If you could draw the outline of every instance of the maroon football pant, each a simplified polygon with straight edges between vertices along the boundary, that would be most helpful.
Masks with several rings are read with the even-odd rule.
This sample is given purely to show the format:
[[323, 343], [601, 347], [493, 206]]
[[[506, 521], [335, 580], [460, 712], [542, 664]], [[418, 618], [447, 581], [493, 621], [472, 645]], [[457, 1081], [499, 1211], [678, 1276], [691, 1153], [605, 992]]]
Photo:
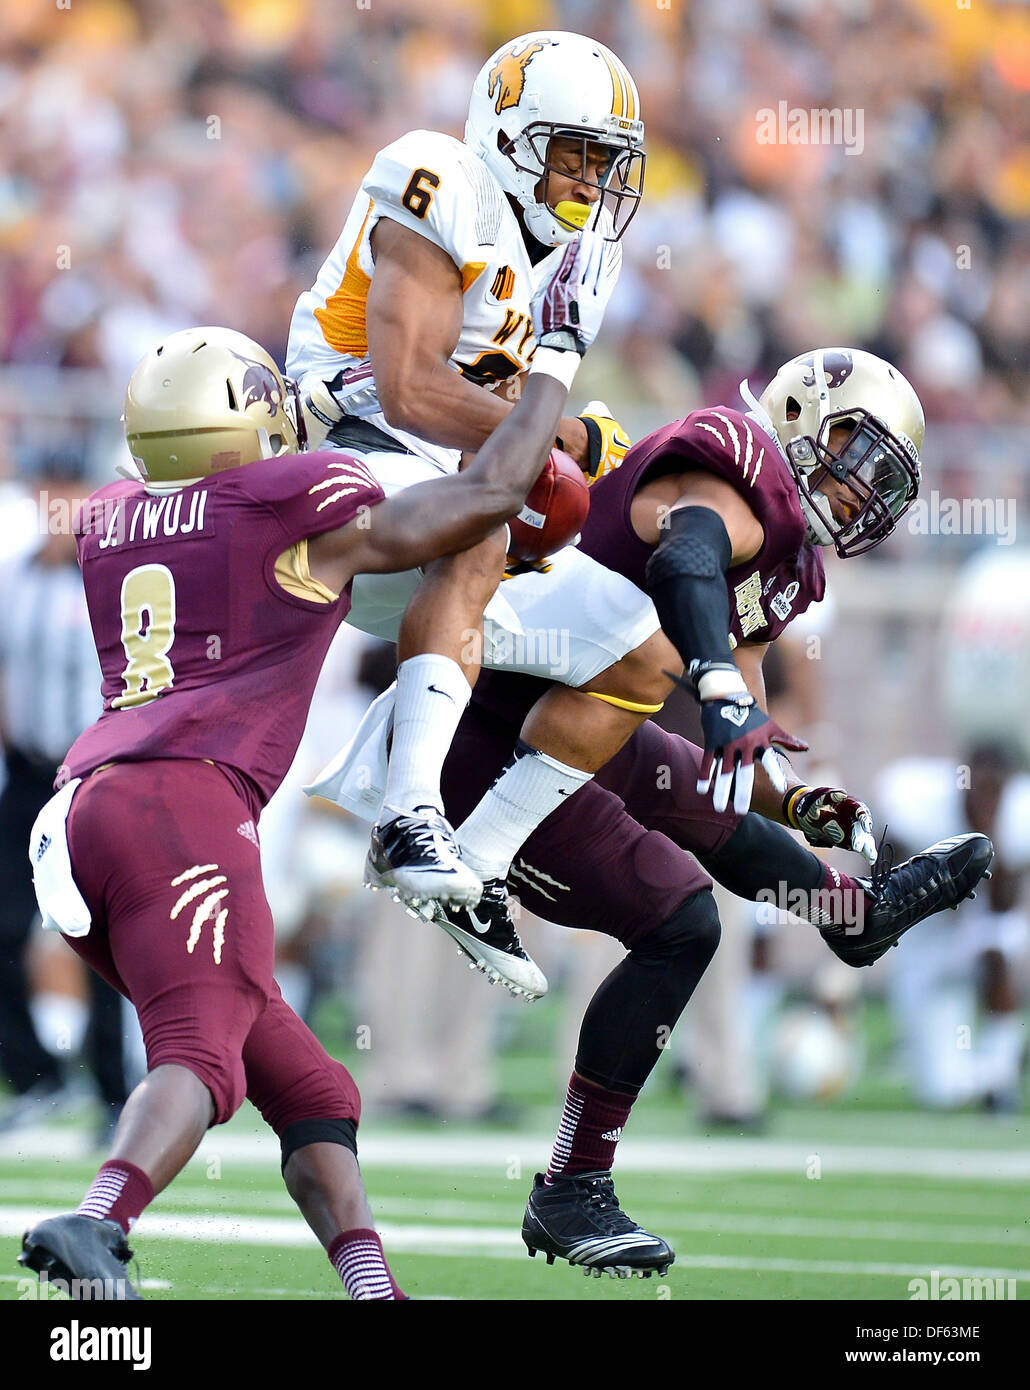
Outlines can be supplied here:
[[[559, 925], [603, 931], [632, 949], [692, 895], [713, 885], [688, 849], [704, 855], [721, 848], [741, 820], [732, 810], [716, 814], [710, 800], [695, 791], [702, 751], [646, 721], [611, 762], [545, 820], [516, 854], [508, 885], [527, 909]], [[446, 813], [453, 824], [459, 826], [509, 760], [519, 732], [509, 723], [473, 703], [462, 720], [444, 770], [443, 787]]]
[[136, 1006], [151, 1068], [172, 1063], [189, 1069], [210, 1089], [217, 1124], [228, 1120], [247, 1096], [279, 1136], [287, 1125], [302, 1119], [359, 1119], [360, 1101], [355, 1083], [343, 1066], [329, 1057], [305, 1024], [286, 1005], [273, 978], [273, 924], [262, 883], [259, 852], [251, 812], [219, 769], [204, 762], [171, 759], [113, 765], [88, 777], [76, 791], [67, 825], [73, 875], [94, 920], [88, 936], [67, 940], [77, 954]]

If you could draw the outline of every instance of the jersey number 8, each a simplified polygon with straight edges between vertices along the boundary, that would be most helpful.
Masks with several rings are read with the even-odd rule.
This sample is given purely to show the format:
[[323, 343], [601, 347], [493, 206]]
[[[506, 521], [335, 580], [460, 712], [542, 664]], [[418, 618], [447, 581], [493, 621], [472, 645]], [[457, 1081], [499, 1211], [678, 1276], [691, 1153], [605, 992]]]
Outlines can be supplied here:
[[152, 564], [135, 568], [126, 575], [121, 586], [121, 641], [128, 660], [122, 674], [125, 691], [111, 702], [114, 708], [132, 707], [149, 702], [173, 684], [174, 672], [168, 654], [174, 642], [176, 611], [174, 578], [164, 565]]

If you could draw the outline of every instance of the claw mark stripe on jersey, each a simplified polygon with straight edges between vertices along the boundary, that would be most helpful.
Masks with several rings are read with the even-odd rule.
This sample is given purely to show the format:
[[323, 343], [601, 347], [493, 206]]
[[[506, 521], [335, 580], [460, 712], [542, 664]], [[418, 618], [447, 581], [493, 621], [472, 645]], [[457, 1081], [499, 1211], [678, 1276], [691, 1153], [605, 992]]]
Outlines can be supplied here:
[[519, 105], [525, 85], [527, 65], [537, 53], [542, 52], [545, 46], [541, 43], [531, 42], [521, 52], [516, 52], [514, 43], [503, 51], [489, 75], [488, 96], [493, 97], [496, 89], [495, 112], [498, 116], [505, 110]]
[[728, 442], [723, 436], [719, 429], [705, 420], [696, 420], [697, 427], [707, 431], [715, 436], [724, 448], [728, 448]]
[[328, 488], [338, 489], [319, 502], [316, 512], [364, 488], [375, 485], [367, 471], [356, 460], [343, 463], [328, 463], [326, 467], [337, 470], [339, 476], [335, 475], [313, 485], [307, 494], [312, 497]]
[[[729, 417], [716, 410], [711, 414], [724, 425], [733, 445], [734, 463], [741, 467], [743, 477], [747, 479], [754, 452], [755, 440], [749, 423], [746, 418], [741, 418], [738, 425], [745, 437], [744, 457], [741, 462], [741, 446], [737, 431], [738, 428]], [[764, 448], [760, 448], [759, 452], [754, 461], [754, 467], [750, 481], [753, 487], [760, 472], [764, 456]], [[728, 443], [722, 436], [718, 428], [700, 419], [698, 425], [715, 435], [724, 446]]]
[[[178, 887], [187, 882], [192, 884], [177, 900], [170, 913], [170, 920], [174, 921], [187, 906], [200, 896], [206, 894], [194, 913], [187, 940], [187, 953], [192, 954], [199, 940], [204, 922], [213, 920], [213, 951], [215, 964], [220, 964], [228, 908], [223, 908], [217, 911], [219, 903], [228, 896], [229, 889], [218, 887], [227, 882], [226, 876], [218, 873], [218, 864], [194, 865], [172, 880], [171, 887]], [[215, 876], [210, 878], [199, 878], [201, 874], [214, 872]]]

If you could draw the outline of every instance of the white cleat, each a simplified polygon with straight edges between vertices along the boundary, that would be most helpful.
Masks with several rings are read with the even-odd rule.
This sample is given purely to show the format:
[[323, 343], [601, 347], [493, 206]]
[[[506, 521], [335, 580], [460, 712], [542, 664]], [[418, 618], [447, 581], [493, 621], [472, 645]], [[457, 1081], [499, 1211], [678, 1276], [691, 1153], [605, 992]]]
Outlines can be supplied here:
[[400, 815], [373, 828], [365, 872], [365, 885], [371, 888], [392, 890], [407, 907], [415, 909], [435, 903], [474, 908], [482, 895], [482, 882], [461, 859], [455, 843], [453, 830], [444, 817], [431, 807], [420, 808], [428, 815]]
[[423, 908], [422, 915], [443, 929], [455, 942], [460, 953], [470, 958], [470, 968], [481, 971], [492, 984], [501, 984], [515, 996], [530, 1002], [547, 993], [548, 983], [544, 974], [524, 950], [510, 913], [506, 888], [501, 880], [492, 880], [484, 885], [481, 900], [473, 907], [431, 905], [429, 909]]

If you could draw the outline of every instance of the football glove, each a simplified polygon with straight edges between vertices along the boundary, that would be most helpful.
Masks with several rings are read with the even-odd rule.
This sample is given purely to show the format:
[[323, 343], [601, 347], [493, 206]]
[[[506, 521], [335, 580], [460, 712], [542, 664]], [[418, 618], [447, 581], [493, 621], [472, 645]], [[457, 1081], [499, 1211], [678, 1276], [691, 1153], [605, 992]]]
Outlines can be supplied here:
[[532, 300], [531, 307], [535, 335], [539, 346], [576, 351], [580, 356], [584, 355], [599, 331], [607, 304], [618, 277], [622, 256], [620, 243], [607, 241], [597, 232], [586, 230], [568, 245], [554, 273], [539, 286]]
[[342, 370], [329, 380], [324, 380], [315, 372], [306, 373], [297, 386], [300, 414], [306, 437], [305, 446], [307, 451], [315, 451], [321, 448], [330, 431], [347, 415], [361, 417], [376, 413], [381, 409], [370, 367], [365, 363], [355, 368]]
[[800, 786], [791, 788], [783, 798], [783, 811], [788, 824], [803, 833], [808, 843], [816, 847], [848, 848], [862, 855], [872, 865], [877, 855], [871, 814], [868, 807], [842, 789], [827, 787], [814, 788]]
[[586, 428], [588, 439], [587, 465], [585, 471], [589, 485], [619, 467], [632, 443], [622, 426], [615, 420], [606, 404], [601, 401], [591, 401], [578, 417]]
[[704, 739], [704, 755], [697, 783], [697, 792], [703, 795], [712, 790], [714, 811], [726, 811], [732, 789], [734, 813], [744, 816], [749, 811], [753, 792], [756, 758], [761, 762], [774, 788], [781, 793], [786, 791], [786, 772], [774, 745], [793, 751], [806, 752], [808, 744], [787, 733], [761, 709], [751, 694], [737, 693], [724, 698], [701, 700], [701, 717]]

